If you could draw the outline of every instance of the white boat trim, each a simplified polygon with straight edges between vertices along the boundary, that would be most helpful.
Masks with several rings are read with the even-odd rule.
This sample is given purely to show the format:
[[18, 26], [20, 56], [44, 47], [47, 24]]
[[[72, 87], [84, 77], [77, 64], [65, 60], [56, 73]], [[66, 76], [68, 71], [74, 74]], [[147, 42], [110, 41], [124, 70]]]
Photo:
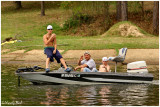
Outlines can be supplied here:
[[86, 77], [82, 77], [89, 80], [98, 81], [104, 81], [113, 82], [118, 83], [116, 82], [127, 83], [153, 83], [151, 81], [147, 81], [133, 80], [129, 80], [115, 79], [111, 79], [97, 78], [93, 78], [89, 77], [91, 78]]

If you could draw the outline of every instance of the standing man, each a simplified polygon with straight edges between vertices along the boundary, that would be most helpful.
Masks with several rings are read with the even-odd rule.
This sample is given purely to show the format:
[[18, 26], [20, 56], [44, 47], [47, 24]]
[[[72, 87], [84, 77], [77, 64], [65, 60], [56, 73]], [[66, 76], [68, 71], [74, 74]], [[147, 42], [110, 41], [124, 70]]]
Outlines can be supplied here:
[[49, 66], [50, 62], [52, 62], [54, 61], [53, 57], [54, 58], [58, 61], [56, 62], [59, 63], [61, 62], [64, 67], [66, 72], [70, 72], [72, 70], [69, 68], [67, 68], [67, 66], [62, 56], [57, 49], [56, 34], [53, 33], [52, 35], [53, 27], [50, 25], [47, 26], [47, 31], [48, 33], [43, 36], [43, 40], [45, 48], [44, 47], [44, 51], [47, 56], [46, 63], [46, 72], [47, 74], [50, 70]]
[[110, 72], [110, 66], [108, 65], [108, 61], [110, 61], [106, 58], [108, 57], [103, 57], [102, 60], [102, 65], [100, 65], [99, 70], [99, 72]]
[[85, 59], [83, 61], [83, 55], [81, 56], [78, 62], [79, 67], [78, 65], [75, 69], [76, 70], [80, 68], [82, 72], [98, 72], [97, 68], [96, 70], [96, 66], [95, 62], [91, 57], [90, 53], [86, 51], [84, 54]]

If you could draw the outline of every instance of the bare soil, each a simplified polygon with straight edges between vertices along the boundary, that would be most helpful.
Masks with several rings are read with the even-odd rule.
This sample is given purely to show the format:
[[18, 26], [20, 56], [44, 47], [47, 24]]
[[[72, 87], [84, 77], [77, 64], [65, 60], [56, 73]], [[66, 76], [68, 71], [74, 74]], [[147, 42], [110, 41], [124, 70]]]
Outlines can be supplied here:
[[[2, 54], [1, 57], [1, 62], [4, 63], [14, 63], [12, 64], [18, 63], [22, 64], [23, 63], [45, 63], [46, 57], [43, 50], [35, 50], [29, 51], [25, 53], [23, 52], [26, 50], [19, 50], [5, 54]], [[147, 64], [154, 65], [159, 65], [159, 49], [128, 49], [126, 56], [125, 63], [128, 63], [136, 61], [142, 61], [142, 60], [146, 61]], [[85, 51], [91, 52], [90, 53], [93, 59], [95, 59], [95, 61], [101, 63], [101, 61], [102, 57], [106, 56], [107, 57], [112, 57], [116, 56], [116, 51], [113, 49], [106, 49], [104, 50], [69, 50], [65, 52], [62, 56], [63, 56], [65, 60], [71, 63], [77, 63], [77, 62], [81, 55], [83, 55]], [[61, 54], [64, 50], [59, 50]]]
[[125, 62], [129, 62], [127, 63], [137, 61], [142, 61], [142, 60], [146, 61], [146, 63], [154, 65], [159, 65], [159, 49], [128, 49], [127, 51], [126, 58]]
[[144, 37], [144, 34], [141, 33], [137, 27], [132, 25], [128, 23], [124, 23], [126, 24], [121, 24], [119, 27], [118, 31], [119, 31], [121, 36], [127, 36], [125, 37], [129, 36], [142, 37]]

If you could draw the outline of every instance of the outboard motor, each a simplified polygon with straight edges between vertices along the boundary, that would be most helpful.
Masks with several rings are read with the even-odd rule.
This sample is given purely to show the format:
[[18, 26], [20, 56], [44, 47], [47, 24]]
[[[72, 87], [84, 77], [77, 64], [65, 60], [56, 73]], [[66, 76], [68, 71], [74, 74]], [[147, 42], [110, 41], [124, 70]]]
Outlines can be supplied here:
[[148, 73], [147, 66], [145, 61], [135, 61], [137, 62], [128, 63], [127, 66], [127, 72], [130, 73]]

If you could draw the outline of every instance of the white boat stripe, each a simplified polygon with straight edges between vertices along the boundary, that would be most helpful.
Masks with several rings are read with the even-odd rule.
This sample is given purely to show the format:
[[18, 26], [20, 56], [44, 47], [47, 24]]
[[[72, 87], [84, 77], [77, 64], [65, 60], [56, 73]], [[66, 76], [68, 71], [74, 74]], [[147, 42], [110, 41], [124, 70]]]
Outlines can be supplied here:
[[94, 81], [102, 81], [115, 82], [115, 83], [119, 82], [126, 83], [126, 82], [131, 83], [152, 83], [152, 81], [142, 81], [136, 80], [138, 81], [134, 80], [129, 80], [115, 79], [111, 79], [97, 78], [93, 78], [89, 77], [91, 78], [85, 77], [83, 78]]

